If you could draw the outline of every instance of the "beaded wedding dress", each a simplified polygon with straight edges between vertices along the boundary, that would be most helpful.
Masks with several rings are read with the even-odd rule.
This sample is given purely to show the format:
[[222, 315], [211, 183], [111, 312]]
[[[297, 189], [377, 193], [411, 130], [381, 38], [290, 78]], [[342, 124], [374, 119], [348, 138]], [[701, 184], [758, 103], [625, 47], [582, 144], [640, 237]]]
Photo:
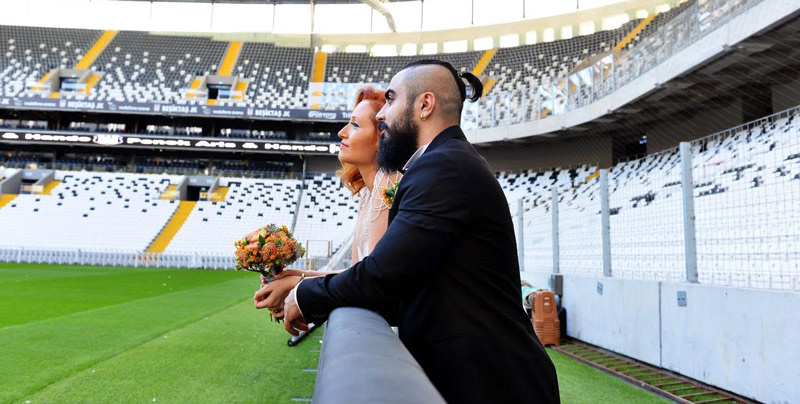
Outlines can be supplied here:
[[358, 211], [354, 242], [357, 250], [357, 258], [360, 261], [367, 257], [371, 251], [372, 241], [370, 231], [372, 224], [381, 217], [381, 212], [387, 210], [392, 206], [383, 198], [383, 191], [388, 188], [392, 188], [400, 177], [400, 173], [390, 174], [388, 175], [381, 170], [376, 173], [371, 192], [366, 186], [359, 191]]

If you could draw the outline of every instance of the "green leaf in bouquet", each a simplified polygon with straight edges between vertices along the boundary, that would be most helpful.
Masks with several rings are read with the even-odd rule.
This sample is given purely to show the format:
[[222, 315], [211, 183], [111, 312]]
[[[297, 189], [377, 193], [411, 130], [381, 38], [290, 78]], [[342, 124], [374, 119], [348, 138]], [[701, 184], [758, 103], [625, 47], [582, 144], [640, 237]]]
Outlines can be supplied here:
[[282, 239], [280, 238], [276, 238], [275, 241], [276, 246], [280, 247], [284, 245], [284, 243]]
[[260, 234], [259, 233], [258, 243], [258, 247], [259, 249], [263, 247], [266, 242], [265, 238]]

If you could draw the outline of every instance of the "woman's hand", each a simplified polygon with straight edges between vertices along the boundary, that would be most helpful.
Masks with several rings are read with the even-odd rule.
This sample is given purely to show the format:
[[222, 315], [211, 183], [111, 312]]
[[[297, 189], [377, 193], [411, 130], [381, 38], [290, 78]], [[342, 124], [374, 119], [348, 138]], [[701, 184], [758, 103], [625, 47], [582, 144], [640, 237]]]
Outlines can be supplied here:
[[298, 277], [305, 273], [309, 276], [309, 272], [312, 272], [310, 271], [304, 271], [296, 269], [284, 269], [284, 270], [277, 274], [274, 278], [275, 280], [279, 280], [288, 277], [294, 276]]
[[[279, 318], [283, 316], [282, 314], [284, 301], [290, 292], [300, 281], [300, 276], [283, 275], [279, 280], [277, 276], [274, 281], [261, 287], [254, 295], [254, 304], [257, 309], [267, 308]], [[287, 271], [283, 271], [282, 274]]]

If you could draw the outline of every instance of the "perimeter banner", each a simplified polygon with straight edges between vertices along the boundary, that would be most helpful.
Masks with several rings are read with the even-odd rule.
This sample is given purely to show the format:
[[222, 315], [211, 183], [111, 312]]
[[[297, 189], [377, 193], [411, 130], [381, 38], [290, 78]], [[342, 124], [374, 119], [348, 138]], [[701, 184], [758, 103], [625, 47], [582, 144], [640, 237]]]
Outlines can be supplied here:
[[178, 116], [219, 117], [271, 120], [346, 122], [350, 119], [350, 111], [342, 111], [306, 110], [300, 109], [275, 109], [240, 106], [185, 105], [177, 104], [145, 103], [136, 103], [109, 101], [74, 100], [60, 99], [38, 98], [18, 98], [0, 97], [0, 108], [11, 109], [46, 110], [141, 114]]
[[144, 135], [128, 134], [94, 133], [76, 133], [64, 131], [37, 131], [14, 129], [0, 129], [0, 143], [13, 144], [41, 144], [74, 146], [151, 149], [156, 148], [176, 150], [183, 150], [234, 151], [259, 153], [335, 155], [340, 151], [338, 143], [320, 142], [302, 142], [244, 139], [231, 139]]

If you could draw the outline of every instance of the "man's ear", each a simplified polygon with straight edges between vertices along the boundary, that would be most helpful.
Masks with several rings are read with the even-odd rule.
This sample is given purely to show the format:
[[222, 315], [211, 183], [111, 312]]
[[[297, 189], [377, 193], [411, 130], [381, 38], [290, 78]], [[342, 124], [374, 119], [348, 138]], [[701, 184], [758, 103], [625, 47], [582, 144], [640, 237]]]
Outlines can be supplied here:
[[435, 108], [436, 100], [435, 94], [432, 92], [426, 92], [421, 95], [421, 101], [419, 105], [422, 106], [418, 112], [420, 113], [420, 118], [424, 117], [426, 119], [430, 117], [433, 112]]

